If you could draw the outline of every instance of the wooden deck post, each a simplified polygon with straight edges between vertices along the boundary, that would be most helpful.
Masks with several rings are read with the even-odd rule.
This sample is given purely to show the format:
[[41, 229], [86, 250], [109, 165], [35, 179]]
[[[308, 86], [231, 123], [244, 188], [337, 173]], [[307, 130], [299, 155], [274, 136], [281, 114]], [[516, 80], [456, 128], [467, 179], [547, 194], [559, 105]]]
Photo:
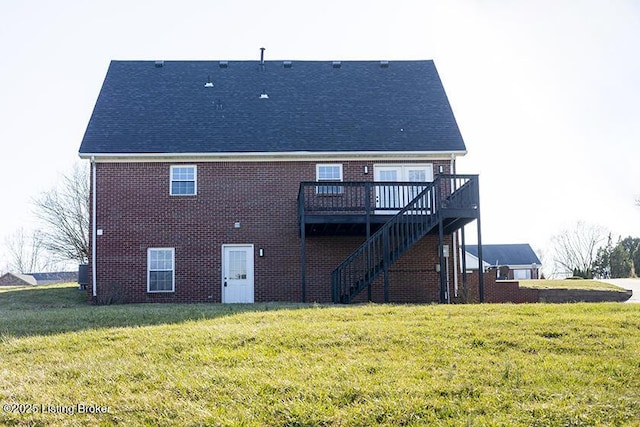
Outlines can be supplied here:
[[383, 259], [383, 265], [384, 287], [384, 302], [387, 303], [389, 302], [389, 273], [390, 255], [389, 236], [386, 230], [383, 235], [383, 252], [384, 250]]
[[300, 252], [301, 260], [301, 300], [303, 303], [306, 302], [306, 260], [305, 245], [306, 235], [305, 218], [304, 205], [305, 207], [304, 198], [304, 188], [305, 187], [301, 186], [299, 194], [298, 202], [299, 216], [300, 227], [301, 249], [301, 254]]
[[[370, 214], [371, 216], [371, 193], [370, 195], [371, 187], [371, 183], [365, 183], [365, 205], [366, 227], [366, 241], [368, 241], [370, 237], [371, 233]], [[368, 301], [371, 302], [372, 300], [372, 284], [370, 283], [367, 290], [368, 296]], [[367, 251], [366, 265], [367, 271], [370, 267], [370, 255]]]
[[446, 274], [445, 268], [444, 249], [444, 226], [442, 218], [438, 222], [439, 241], [438, 242], [439, 262], [440, 276], [439, 274], [440, 282], [440, 303], [447, 303], [447, 298], [446, 291], [447, 293], [445, 276]]

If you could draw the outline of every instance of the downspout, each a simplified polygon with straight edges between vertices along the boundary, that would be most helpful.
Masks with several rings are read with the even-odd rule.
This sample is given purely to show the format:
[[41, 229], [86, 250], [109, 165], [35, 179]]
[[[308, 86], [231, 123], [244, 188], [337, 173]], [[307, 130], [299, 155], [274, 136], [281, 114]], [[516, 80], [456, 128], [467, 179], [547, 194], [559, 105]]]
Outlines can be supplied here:
[[96, 205], [97, 207], [96, 199], [96, 168], [95, 157], [91, 156], [92, 195], [92, 216], [91, 220], [92, 224], [91, 230], [92, 236], [92, 297], [92, 302], [95, 306], [97, 303], [97, 288], [96, 279], [97, 275], [96, 268], [96, 255], [97, 251], [96, 249], [97, 243], [96, 239], [97, 235], [96, 218]]
[[[453, 240], [452, 244], [453, 256], [453, 262], [454, 284], [454, 296], [458, 298], [458, 244], [457, 231], [454, 231], [452, 236]], [[454, 177], [456, 173], [455, 168], [455, 155], [456, 154], [452, 153], [450, 163], [450, 173], [454, 175]]]

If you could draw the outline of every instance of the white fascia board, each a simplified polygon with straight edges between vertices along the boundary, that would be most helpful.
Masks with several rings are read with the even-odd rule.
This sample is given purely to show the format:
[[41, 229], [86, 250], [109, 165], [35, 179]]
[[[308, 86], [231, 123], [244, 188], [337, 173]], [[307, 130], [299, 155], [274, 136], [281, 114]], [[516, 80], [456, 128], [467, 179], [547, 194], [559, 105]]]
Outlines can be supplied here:
[[518, 265], [507, 265], [510, 269], [515, 270], [525, 270], [535, 268], [539, 268], [542, 266], [541, 265], [533, 263], [532, 264]]
[[398, 161], [413, 160], [450, 160], [452, 155], [464, 156], [467, 151], [432, 152], [428, 151], [420, 152], [414, 152], [390, 151], [386, 152], [374, 151], [368, 152], [268, 152], [260, 153], [256, 152], [246, 153], [79, 153], [80, 158], [85, 159], [95, 158], [96, 162], [152, 162], [183, 161], [214, 162], [218, 161], [237, 162], [289, 161], [347, 161], [370, 160]]

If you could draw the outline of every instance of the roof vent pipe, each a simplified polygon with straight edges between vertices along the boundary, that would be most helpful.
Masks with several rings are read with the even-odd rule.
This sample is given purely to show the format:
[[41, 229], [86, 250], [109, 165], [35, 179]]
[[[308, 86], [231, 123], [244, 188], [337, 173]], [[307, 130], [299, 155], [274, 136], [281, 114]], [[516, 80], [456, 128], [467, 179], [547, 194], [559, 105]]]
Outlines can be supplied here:
[[261, 50], [260, 59], [260, 65], [263, 66], [264, 64], [264, 53], [265, 49], [266, 48], [262, 47], [259, 49]]

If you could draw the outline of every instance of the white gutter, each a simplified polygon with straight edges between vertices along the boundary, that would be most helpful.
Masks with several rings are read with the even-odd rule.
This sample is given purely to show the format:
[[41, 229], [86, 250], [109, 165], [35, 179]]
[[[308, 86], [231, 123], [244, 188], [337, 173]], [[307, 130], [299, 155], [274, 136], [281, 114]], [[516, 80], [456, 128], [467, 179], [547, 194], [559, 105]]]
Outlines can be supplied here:
[[466, 151], [445, 152], [439, 151], [398, 151], [326, 152], [295, 151], [297, 152], [220, 152], [186, 153], [80, 153], [80, 157], [86, 159], [93, 158], [103, 162], [114, 161], [143, 161], [147, 162], [152, 161], [162, 162], [173, 159], [179, 159], [183, 161], [195, 160], [204, 161], [271, 161], [275, 160], [288, 161], [313, 160], [317, 161], [328, 160], [340, 160], [344, 161], [355, 160], [407, 160], [448, 159], [452, 156], [459, 155], [464, 156]]
[[97, 288], [96, 279], [97, 275], [96, 268], [96, 255], [97, 251], [96, 249], [97, 243], [96, 236], [97, 238], [96, 216], [97, 218], [96, 211], [97, 201], [96, 194], [96, 170], [95, 157], [91, 156], [92, 174], [92, 220], [91, 218], [92, 226], [92, 290], [93, 304], [97, 303]]

